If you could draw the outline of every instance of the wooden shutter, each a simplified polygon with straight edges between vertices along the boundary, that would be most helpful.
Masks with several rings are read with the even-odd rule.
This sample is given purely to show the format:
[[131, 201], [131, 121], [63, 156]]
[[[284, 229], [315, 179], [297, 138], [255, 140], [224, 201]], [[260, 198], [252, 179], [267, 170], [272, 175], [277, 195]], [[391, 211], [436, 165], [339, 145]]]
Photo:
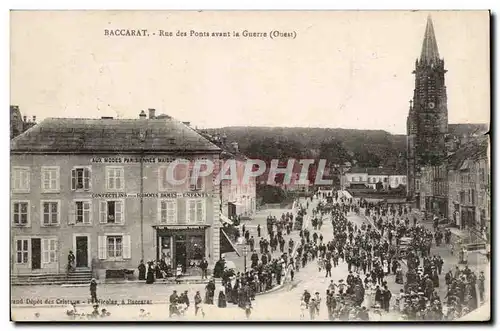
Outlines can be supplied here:
[[190, 199], [186, 201], [186, 217], [187, 223], [194, 223], [196, 220], [196, 200]]
[[83, 185], [85, 190], [89, 190], [91, 187], [91, 170], [88, 168], [84, 168], [83, 173]]
[[205, 201], [203, 200], [196, 200], [196, 223], [205, 223]]
[[123, 201], [119, 200], [115, 201], [115, 223], [118, 224], [123, 224], [124, 222], [123, 205], [124, 205]]
[[106, 259], [107, 251], [107, 247], [106, 236], [99, 236], [98, 239], [98, 255], [99, 259]]
[[107, 223], [107, 201], [100, 201], [99, 207], [100, 217], [100, 223]]
[[76, 202], [74, 201], [70, 201], [69, 207], [68, 224], [71, 225], [76, 224]]
[[122, 251], [123, 249], [122, 255], [124, 259], [130, 259], [131, 257], [131, 240], [130, 235], [124, 235], [123, 238]]
[[72, 169], [71, 172], [71, 190], [76, 190], [76, 185], [77, 181], [76, 174], [76, 169]]
[[91, 203], [87, 201], [84, 201], [83, 204], [83, 223], [86, 224], [91, 224], [92, 222], [92, 212]]
[[[168, 200], [166, 205], [167, 209], [166, 214], [167, 212], [167, 223], [175, 224], [177, 219], [177, 200]], [[169, 216], [170, 214], [170, 218]]]
[[49, 239], [42, 239], [42, 263], [48, 263], [50, 262], [50, 258], [49, 256], [50, 252], [49, 245]]

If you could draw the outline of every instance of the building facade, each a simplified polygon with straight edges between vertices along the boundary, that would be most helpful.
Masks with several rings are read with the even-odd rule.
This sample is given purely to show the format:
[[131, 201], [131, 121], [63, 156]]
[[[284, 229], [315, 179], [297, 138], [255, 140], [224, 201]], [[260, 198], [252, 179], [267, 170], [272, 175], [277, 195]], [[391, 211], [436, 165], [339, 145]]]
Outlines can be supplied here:
[[385, 190], [395, 189], [400, 187], [401, 185], [406, 186], [407, 182], [407, 176], [401, 172], [394, 169], [376, 168], [353, 168], [345, 174], [345, 179], [348, 187], [355, 186], [362, 184], [369, 188], [376, 190], [378, 186]]
[[[204, 257], [213, 265], [219, 258], [220, 188], [212, 182], [218, 170], [220, 149], [180, 122], [170, 119], [147, 119], [143, 111], [139, 119], [122, 120], [112, 119], [47, 119], [11, 141], [11, 202], [12, 274], [65, 272], [69, 250], [75, 252], [77, 268], [90, 268], [100, 277], [108, 269], [136, 269], [139, 261], [165, 258], [172, 268], [181, 265], [185, 271]], [[193, 175], [192, 165], [186, 164], [175, 167], [174, 177], [186, 182], [173, 185], [167, 179], [167, 167], [179, 157], [191, 161], [206, 159], [214, 162], [215, 173], [198, 179], [194, 185], [189, 180]]]
[[448, 211], [449, 216], [459, 228], [463, 229], [472, 228], [479, 229], [482, 227], [490, 228], [491, 216], [491, 195], [490, 164], [488, 155], [489, 147], [487, 137], [482, 137], [464, 145], [449, 157], [449, 169], [448, 176], [449, 188]]
[[420, 171], [420, 185], [419, 189], [420, 209], [430, 212], [442, 218], [448, 218], [448, 173], [447, 163], [445, 162], [440, 165], [422, 167]]
[[[227, 135], [218, 133], [212, 134], [203, 130], [197, 131], [204, 137], [222, 150], [220, 159], [221, 159], [220, 169], [224, 169], [227, 176], [231, 173], [230, 163], [235, 163], [236, 172], [235, 181], [224, 179], [220, 181], [221, 193], [221, 213], [225, 216], [231, 219], [237, 216], [244, 217], [250, 217], [254, 215], [256, 211], [257, 200], [256, 189], [257, 177], [250, 176], [247, 182], [243, 180], [248, 159], [244, 154], [239, 151], [239, 147], [237, 142], [227, 143]], [[227, 163], [227, 168], [222, 168], [225, 163]]]
[[416, 60], [414, 73], [415, 77], [415, 86], [407, 120], [407, 176], [408, 180], [407, 191], [408, 197], [416, 203], [420, 200], [417, 187], [417, 181], [420, 176], [419, 172], [422, 167], [441, 164], [446, 156], [445, 136], [448, 130], [448, 120], [447, 97], [445, 81], [445, 75], [444, 60], [440, 59], [437, 43], [431, 18], [428, 17], [420, 58]]

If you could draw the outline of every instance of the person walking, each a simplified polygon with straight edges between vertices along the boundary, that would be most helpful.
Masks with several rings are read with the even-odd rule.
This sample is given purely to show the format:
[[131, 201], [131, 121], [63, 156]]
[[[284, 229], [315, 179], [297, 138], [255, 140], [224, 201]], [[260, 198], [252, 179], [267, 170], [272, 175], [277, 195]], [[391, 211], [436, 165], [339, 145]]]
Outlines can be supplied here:
[[326, 272], [325, 276], [325, 278], [328, 277], [330, 277], [331, 279], [332, 275], [331, 273], [332, 265], [330, 261], [330, 259], [327, 259], [325, 265]]
[[92, 303], [98, 303], [97, 294], [97, 283], [95, 278], [92, 278], [90, 284], [91, 304]]

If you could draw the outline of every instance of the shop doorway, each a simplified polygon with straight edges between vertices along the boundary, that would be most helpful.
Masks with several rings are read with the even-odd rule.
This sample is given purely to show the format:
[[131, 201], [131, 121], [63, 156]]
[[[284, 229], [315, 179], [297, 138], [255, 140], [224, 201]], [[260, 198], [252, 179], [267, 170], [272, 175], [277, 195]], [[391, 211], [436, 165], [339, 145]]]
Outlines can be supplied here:
[[39, 238], [32, 238], [31, 241], [31, 266], [33, 270], [37, 269], [41, 269], [41, 239]]
[[185, 236], [177, 236], [175, 243], [175, 251], [176, 265], [178, 266], [180, 265], [184, 274], [186, 271], [186, 247]]
[[86, 236], [77, 236], [75, 240], [76, 242], [76, 267], [82, 267], [87, 268], [88, 266], [88, 237]]

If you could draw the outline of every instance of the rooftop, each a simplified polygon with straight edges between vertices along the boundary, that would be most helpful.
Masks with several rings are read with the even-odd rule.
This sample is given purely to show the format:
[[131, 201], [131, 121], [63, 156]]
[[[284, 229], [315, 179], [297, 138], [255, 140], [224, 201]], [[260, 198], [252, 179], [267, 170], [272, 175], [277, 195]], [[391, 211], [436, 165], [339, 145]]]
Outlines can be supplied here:
[[471, 160], [476, 160], [482, 158], [487, 158], [488, 156], [489, 141], [488, 136], [484, 135], [485, 136], [480, 136], [475, 139], [470, 141], [459, 148], [452, 154], [448, 156], [448, 164], [451, 169], [459, 170], [466, 161]]
[[220, 149], [188, 126], [174, 119], [148, 119], [144, 118], [136, 119], [115, 119], [55, 118], [47, 118], [11, 141], [11, 151], [27, 153], [48, 152], [56, 153], [117, 152], [208, 152], [220, 153]]
[[354, 167], [356, 168], [352, 168], [346, 173], [355, 174], [367, 174], [371, 176], [384, 175], [402, 176], [406, 174], [404, 170], [400, 170], [384, 168], [364, 168]]

